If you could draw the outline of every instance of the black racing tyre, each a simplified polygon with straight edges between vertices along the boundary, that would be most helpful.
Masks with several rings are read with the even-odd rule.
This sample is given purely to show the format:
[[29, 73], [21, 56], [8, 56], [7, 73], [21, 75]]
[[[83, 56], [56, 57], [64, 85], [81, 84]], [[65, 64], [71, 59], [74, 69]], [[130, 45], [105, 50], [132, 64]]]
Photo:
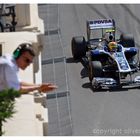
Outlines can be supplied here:
[[103, 74], [102, 65], [100, 61], [90, 61], [89, 64], [89, 74], [88, 72], [90, 82], [92, 82], [93, 78], [96, 77], [103, 77]]
[[132, 34], [121, 34], [120, 37], [120, 42], [119, 43], [124, 47], [135, 47], [135, 43], [134, 38]]
[[83, 36], [79, 36], [77, 37], [73, 37], [71, 43], [71, 48], [73, 57], [76, 61], [76, 59], [80, 59], [84, 56], [86, 55], [86, 50], [87, 50], [85, 38]]

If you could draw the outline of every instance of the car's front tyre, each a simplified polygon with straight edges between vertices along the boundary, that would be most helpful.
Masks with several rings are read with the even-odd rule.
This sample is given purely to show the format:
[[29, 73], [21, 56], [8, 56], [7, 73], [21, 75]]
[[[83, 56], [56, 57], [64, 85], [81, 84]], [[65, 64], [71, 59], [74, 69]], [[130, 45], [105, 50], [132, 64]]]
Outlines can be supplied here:
[[103, 74], [102, 65], [100, 61], [90, 61], [89, 64], [89, 72], [88, 70], [89, 81], [92, 83], [93, 78], [96, 77], [103, 77]]
[[73, 37], [71, 43], [71, 47], [72, 55], [75, 60], [78, 59], [80, 59], [86, 55], [86, 50], [87, 50], [85, 38], [82, 36], [76, 36], [78, 37]]

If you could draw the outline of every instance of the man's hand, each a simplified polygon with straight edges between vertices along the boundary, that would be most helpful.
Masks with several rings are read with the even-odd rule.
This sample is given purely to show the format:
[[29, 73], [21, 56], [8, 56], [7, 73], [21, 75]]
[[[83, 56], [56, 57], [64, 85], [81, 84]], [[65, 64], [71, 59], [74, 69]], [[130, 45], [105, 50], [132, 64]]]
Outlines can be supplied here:
[[47, 92], [57, 89], [57, 86], [51, 83], [45, 83], [41, 84], [39, 88], [39, 92], [45, 92], [43, 93]]

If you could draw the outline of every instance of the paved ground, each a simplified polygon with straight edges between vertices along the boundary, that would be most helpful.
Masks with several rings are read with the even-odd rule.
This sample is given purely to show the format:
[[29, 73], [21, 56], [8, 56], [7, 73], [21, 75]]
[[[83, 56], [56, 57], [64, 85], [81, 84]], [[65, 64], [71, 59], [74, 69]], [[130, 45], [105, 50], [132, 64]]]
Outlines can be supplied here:
[[66, 4], [53, 5], [40, 5], [39, 10], [41, 15], [44, 19], [45, 24], [46, 36], [44, 37], [46, 45], [44, 49], [42, 57], [43, 77], [43, 81], [51, 81], [57, 83], [60, 88], [53, 94], [47, 96], [48, 100], [47, 101], [49, 109], [49, 135], [86, 135], [84, 136], [93, 135], [140, 135], [140, 96], [139, 89], [128, 89], [113, 91], [109, 91], [93, 92], [90, 88], [86, 70], [80, 62], [73, 61], [71, 53], [71, 39], [73, 36], [82, 35], [86, 36], [86, 20], [89, 19], [107, 18], [111, 18], [115, 19], [117, 28], [116, 32], [118, 37], [122, 32], [131, 33], [135, 36], [136, 45], [139, 47], [140, 41], [140, 23], [139, 10], [140, 6], [139, 4], [135, 5], [129, 4], [131, 5], [112, 5], [108, 4], [104, 5], [96, 5], [98, 4], [91, 5], [79, 4], [75, 5], [71, 4], [65, 5]]
[[45, 34], [44, 38], [45, 44], [44, 49], [42, 55], [42, 68], [43, 82], [52, 82], [56, 84], [59, 88], [53, 93], [48, 94], [47, 97], [47, 103], [48, 111], [49, 117], [48, 115], [49, 120], [48, 127], [48, 135], [58, 135], [56, 136], [63, 135], [72, 135], [72, 128], [71, 113], [70, 106], [69, 91], [67, 75], [66, 64], [66, 57], [64, 53], [63, 46], [61, 38], [59, 23], [58, 10], [58, 6], [56, 5], [41, 5], [39, 6], [39, 10], [40, 16], [44, 19], [45, 29]]

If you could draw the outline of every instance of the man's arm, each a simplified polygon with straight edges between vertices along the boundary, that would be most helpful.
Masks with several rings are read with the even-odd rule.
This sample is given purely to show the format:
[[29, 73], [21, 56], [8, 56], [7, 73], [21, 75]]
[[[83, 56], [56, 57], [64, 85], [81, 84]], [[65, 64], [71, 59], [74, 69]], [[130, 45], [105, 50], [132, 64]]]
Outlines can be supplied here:
[[38, 84], [34, 84], [23, 82], [21, 82], [20, 85], [20, 89], [21, 93], [26, 93], [34, 91], [38, 90], [36, 91], [40, 92], [44, 92], [45, 93], [53, 90], [57, 88], [57, 86], [51, 83], [46, 83], [40, 84], [36, 85]]
[[[22, 85], [22, 86], [34, 86], [37, 85], [37, 84], [34, 84], [34, 83], [27, 83], [27, 82], [24, 82], [22, 81], [20, 82], [20, 85]], [[39, 85], [39, 84], [38, 84]]]

